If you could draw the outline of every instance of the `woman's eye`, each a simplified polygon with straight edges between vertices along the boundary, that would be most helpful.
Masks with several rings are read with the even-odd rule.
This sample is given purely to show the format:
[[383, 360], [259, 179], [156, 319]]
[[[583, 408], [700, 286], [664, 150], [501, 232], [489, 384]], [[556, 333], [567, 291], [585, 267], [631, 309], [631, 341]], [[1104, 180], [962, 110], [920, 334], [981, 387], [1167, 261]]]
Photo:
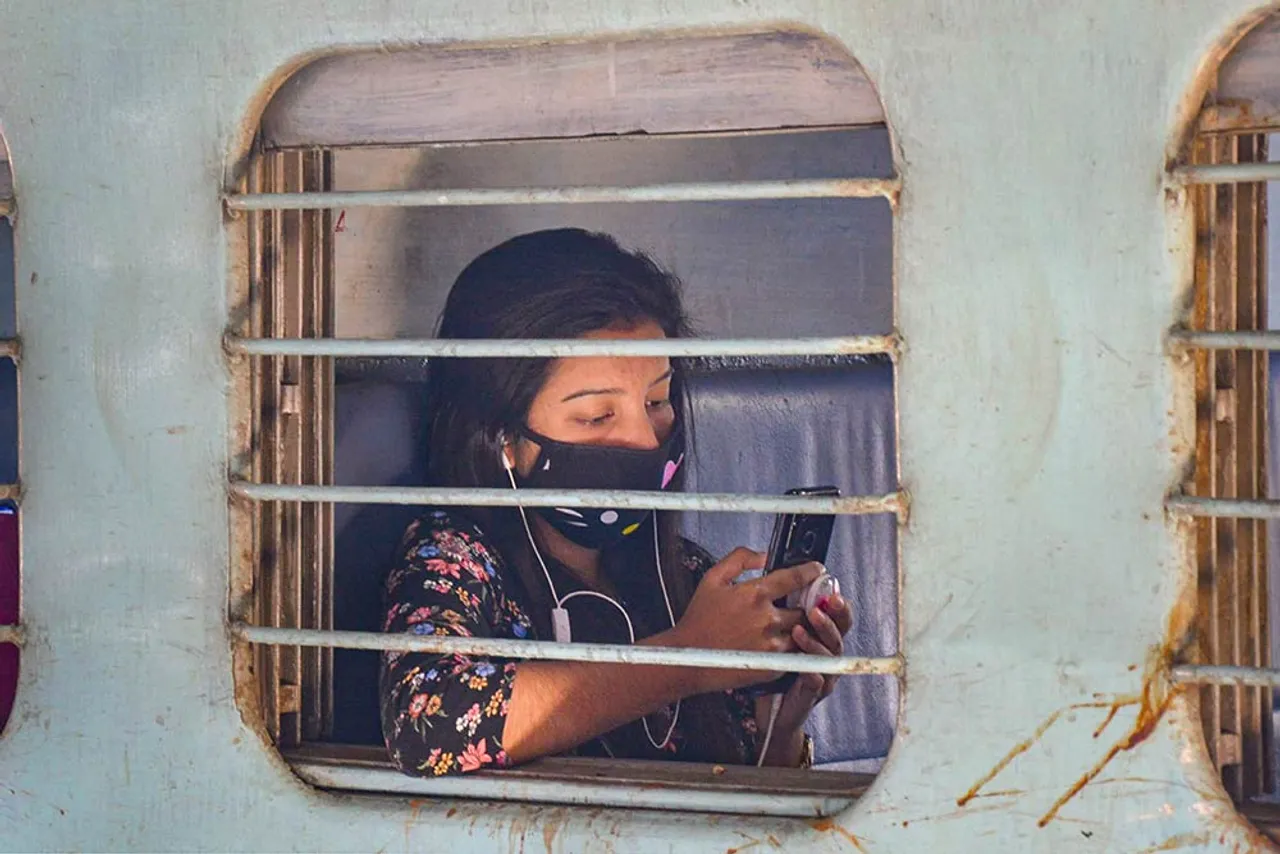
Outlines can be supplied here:
[[646, 402], [649, 409], [661, 409], [670, 406], [670, 399], [662, 399], [660, 400], [651, 400]]
[[578, 419], [581, 424], [592, 426], [601, 426], [607, 422], [613, 415], [613, 413], [609, 412], [596, 417], [588, 418], [582, 418]]

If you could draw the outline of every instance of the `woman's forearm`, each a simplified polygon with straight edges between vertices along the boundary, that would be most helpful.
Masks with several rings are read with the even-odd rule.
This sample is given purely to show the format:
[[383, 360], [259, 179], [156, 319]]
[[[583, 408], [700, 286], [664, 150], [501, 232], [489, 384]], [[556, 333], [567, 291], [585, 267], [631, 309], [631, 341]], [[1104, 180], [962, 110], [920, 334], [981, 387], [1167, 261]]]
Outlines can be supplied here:
[[[512, 762], [525, 762], [539, 757], [561, 753], [681, 699], [704, 691], [705, 671], [698, 668], [585, 662], [530, 661], [517, 664], [503, 736], [503, 745]], [[641, 641], [641, 645], [671, 645], [663, 634]]]

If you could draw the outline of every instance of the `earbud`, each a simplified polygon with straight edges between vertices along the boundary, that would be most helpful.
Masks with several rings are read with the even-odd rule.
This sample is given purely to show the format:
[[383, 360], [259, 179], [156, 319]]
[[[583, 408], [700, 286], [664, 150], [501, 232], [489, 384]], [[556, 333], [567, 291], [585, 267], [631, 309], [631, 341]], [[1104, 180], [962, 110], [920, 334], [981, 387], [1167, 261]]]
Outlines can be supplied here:
[[500, 461], [503, 468], [509, 473], [514, 470], [514, 464], [508, 455], [507, 444], [505, 433], [501, 432], [498, 434], [499, 452]]

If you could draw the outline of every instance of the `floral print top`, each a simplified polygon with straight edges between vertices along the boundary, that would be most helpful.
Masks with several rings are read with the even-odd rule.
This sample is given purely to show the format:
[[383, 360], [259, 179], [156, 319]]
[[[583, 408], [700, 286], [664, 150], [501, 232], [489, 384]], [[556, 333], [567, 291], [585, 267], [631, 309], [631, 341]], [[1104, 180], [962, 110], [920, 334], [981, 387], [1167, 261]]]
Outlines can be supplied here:
[[[386, 744], [394, 762], [406, 774], [428, 776], [509, 767], [510, 761], [501, 743], [517, 664], [511, 661], [458, 655], [388, 652], [383, 655], [380, 679], [381, 714]], [[502, 557], [487, 544], [480, 529], [459, 516], [435, 510], [414, 522], [406, 533], [386, 585], [387, 606], [383, 631], [420, 634], [525, 639], [536, 635], [524, 608], [504, 587]], [[682, 711], [664, 751], [655, 750], [636, 721], [578, 748], [577, 753], [622, 758], [657, 758], [710, 761], [700, 748], [702, 740], [684, 726], [692, 716]], [[737, 763], [753, 762], [757, 731], [752, 698], [744, 692], [734, 691], [723, 694], [724, 719]], [[685, 567], [700, 577], [712, 564], [711, 558], [693, 544], [685, 544]], [[647, 717], [650, 732], [660, 744], [670, 725], [673, 706]], [[575, 640], [615, 643], [627, 641], [612, 637], [580, 637], [575, 616]], [[560, 569], [557, 589], [572, 590], [571, 575]]]

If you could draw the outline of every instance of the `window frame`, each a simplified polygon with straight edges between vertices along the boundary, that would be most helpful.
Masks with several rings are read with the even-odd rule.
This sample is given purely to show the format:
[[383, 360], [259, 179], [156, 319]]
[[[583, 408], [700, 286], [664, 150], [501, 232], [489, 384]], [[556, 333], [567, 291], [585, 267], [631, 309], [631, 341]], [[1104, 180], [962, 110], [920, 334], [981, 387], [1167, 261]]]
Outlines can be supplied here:
[[[322, 564], [333, 548], [286, 549], [287, 572], [277, 583], [261, 570], [262, 556], [280, 552], [281, 531], [299, 523], [309, 507], [322, 508], [312, 530], [324, 531], [323, 513], [331, 529], [333, 503], [463, 504], [453, 492], [502, 494], [480, 496], [486, 501], [514, 503], [510, 491], [333, 486], [316, 467], [304, 473], [297, 450], [309, 447], [332, 456], [332, 416], [258, 419], [264, 405], [283, 415], [302, 415], [301, 399], [332, 403], [333, 360], [340, 356], [483, 356], [496, 342], [333, 340], [331, 297], [281, 299], [275, 291], [304, 283], [332, 288], [332, 210], [362, 204], [401, 206], [553, 202], [575, 204], [614, 200], [683, 201], [769, 198], [886, 198], [895, 221], [899, 178], [849, 178], [813, 181], [705, 182], [631, 187], [521, 188], [517, 190], [330, 192], [325, 168], [279, 168], [281, 158], [325, 158], [326, 148], [257, 149], [248, 160], [245, 176], [224, 201], [231, 228], [233, 318], [226, 341], [232, 373], [232, 464], [229, 471], [233, 560], [229, 606], [237, 696], [245, 720], [275, 745], [301, 778], [321, 788], [460, 797], [500, 797], [547, 802], [793, 816], [829, 815], [846, 808], [870, 781], [851, 772], [734, 768], [685, 764], [678, 774], [633, 760], [547, 758], [521, 768], [434, 779], [408, 777], [368, 757], [354, 761], [351, 746], [310, 742], [298, 736], [322, 731], [325, 697], [332, 708], [332, 648], [400, 649], [432, 639], [332, 631], [332, 608], [281, 612], [277, 593], [308, 578], [332, 585], [332, 568]], [[763, 496], [634, 494], [622, 498], [652, 506], [768, 512], [892, 513], [904, 525], [909, 501], [901, 488], [890, 494], [826, 499]], [[707, 339], [657, 343], [656, 351], [669, 355], [886, 355], [896, 363], [900, 344], [897, 333], [803, 340]], [[769, 655], [574, 644], [583, 655], [628, 661], [655, 653], [662, 663], [758, 669], [769, 661]], [[896, 655], [805, 662], [805, 670], [898, 676], [901, 694], [903, 662], [900, 650]], [[644, 342], [498, 342], [500, 350], [523, 355], [628, 351]], [[278, 256], [291, 222], [293, 232], [315, 231], [324, 247], [303, 255], [283, 277], [267, 260]], [[592, 495], [538, 495], [523, 489], [519, 498], [523, 505], [592, 506]], [[567, 658], [554, 644], [518, 640], [524, 658]], [[314, 692], [288, 680], [306, 671], [323, 679], [327, 655], [329, 681]], [[271, 386], [288, 375], [303, 379], [293, 402]], [[597, 771], [590, 784], [572, 783], [583, 775], [572, 763], [587, 762]], [[281, 454], [259, 454], [263, 443], [274, 438], [287, 446]], [[438, 646], [463, 652], [476, 644], [434, 642]], [[282, 708], [295, 717], [287, 726], [279, 723]]]

